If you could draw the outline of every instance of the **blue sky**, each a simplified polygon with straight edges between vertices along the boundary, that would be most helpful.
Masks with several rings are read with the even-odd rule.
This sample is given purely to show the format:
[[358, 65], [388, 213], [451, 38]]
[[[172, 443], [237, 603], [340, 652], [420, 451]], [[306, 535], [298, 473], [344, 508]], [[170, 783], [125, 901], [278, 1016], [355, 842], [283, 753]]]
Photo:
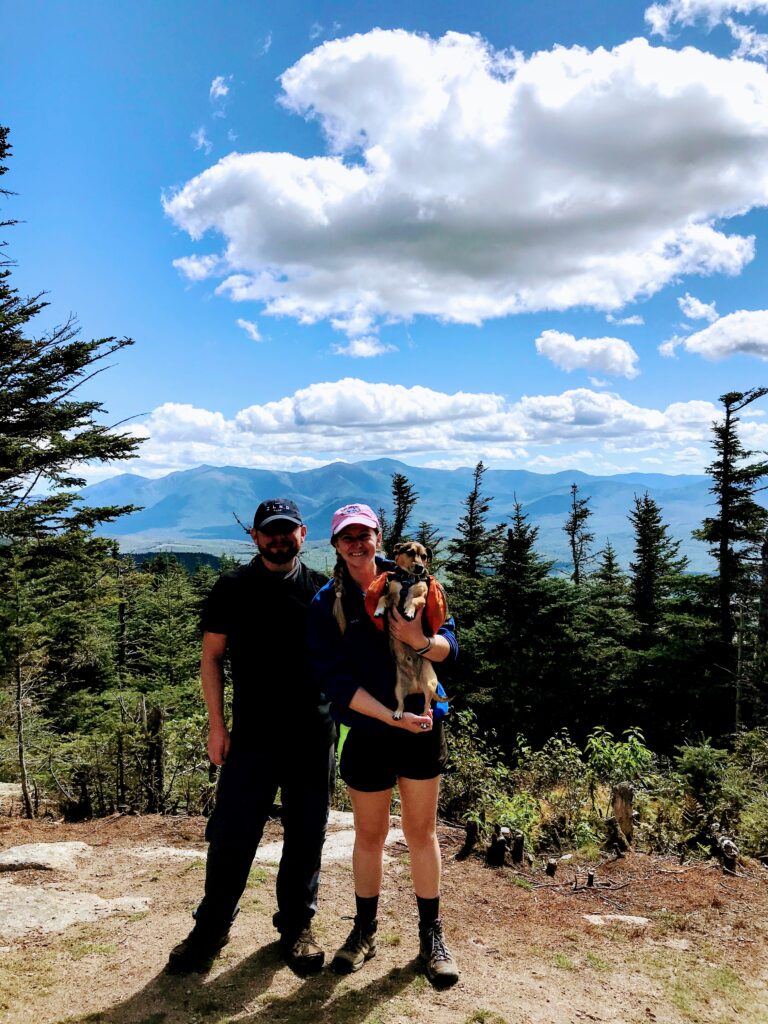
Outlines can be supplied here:
[[[76, 311], [85, 336], [128, 335], [137, 343], [91, 385], [115, 421], [136, 415], [129, 428], [147, 439], [133, 470], [151, 476], [204, 463], [294, 469], [388, 455], [421, 466], [487, 465], [538, 470], [701, 472], [710, 459], [709, 431], [720, 393], [768, 383], [768, 314], [765, 297], [768, 233], [768, 0], [673, 0], [653, 5], [632, 2], [308, 3], [205, 2], [113, 4], [29, 0], [5, 3], [0, 48], [0, 88], [14, 152], [4, 183], [18, 194], [5, 209], [23, 222], [8, 234], [18, 288], [50, 298], [40, 331]], [[768, 448], [766, 401], [743, 420], [744, 441], [755, 449]], [[125, 467], [94, 467], [91, 480]]]

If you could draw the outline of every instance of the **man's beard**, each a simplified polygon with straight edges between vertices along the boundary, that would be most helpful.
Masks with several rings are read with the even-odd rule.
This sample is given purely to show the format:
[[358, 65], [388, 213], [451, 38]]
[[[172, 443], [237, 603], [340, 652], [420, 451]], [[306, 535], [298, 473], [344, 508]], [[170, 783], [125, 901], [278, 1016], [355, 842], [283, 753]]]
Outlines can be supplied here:
[[280, 548], [271, 551], [271, 546], [263, 547], [259, 546], [259, 551], [261, 556], [273, 564], [278, 565], [285, 565], [293, 561], [299, 552], [299, 547], [293, 538], [287, 538], [280, 542]]

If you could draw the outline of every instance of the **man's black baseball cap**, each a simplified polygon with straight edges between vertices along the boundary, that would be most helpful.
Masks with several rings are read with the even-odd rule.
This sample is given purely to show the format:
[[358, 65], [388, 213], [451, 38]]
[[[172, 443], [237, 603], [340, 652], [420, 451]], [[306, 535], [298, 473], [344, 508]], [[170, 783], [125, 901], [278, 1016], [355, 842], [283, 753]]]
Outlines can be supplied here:
[[266, 526], [274, 522], [281, 521], [289, 522], [295, 526], [304, 525], [297, 505], [289, 499], [268, 499], [259, 505], [254, 516], [253, 529], [262, 530]]

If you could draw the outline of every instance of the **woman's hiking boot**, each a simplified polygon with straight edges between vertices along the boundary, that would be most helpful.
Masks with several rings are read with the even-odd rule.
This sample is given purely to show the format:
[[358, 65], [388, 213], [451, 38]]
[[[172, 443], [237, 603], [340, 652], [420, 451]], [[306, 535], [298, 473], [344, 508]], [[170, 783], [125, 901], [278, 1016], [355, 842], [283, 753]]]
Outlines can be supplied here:
[[419, 930], [420, 938], [420, 958], [424, 966], [426, 975], [430, 982], [437, 988], [447, 988], [455, 984], [459, 979], [459, 974], [455, 960], [445, 944], [442, 922], [438, 919]]
[[377, 926], [377, 920], [363, 924], [355, 918], [353, 927], [344, 943], [335, 954], [330, 966], [336, 973], [345, 974], [354, 972], [360, 969], [364, 963], [374, 957], [376, 953], [375, 937]]

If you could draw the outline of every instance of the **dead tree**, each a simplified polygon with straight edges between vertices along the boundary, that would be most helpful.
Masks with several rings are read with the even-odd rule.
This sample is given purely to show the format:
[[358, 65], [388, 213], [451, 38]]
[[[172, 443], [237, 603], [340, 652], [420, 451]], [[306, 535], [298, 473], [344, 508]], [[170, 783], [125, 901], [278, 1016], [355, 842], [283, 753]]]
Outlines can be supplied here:
[[607, 840], [606, 844], [609, 849], [616, 849], [621, 854], [630, 850], [630, 844], [615, 816], [608, 817], [605, 823], [607, 836]]
[[613, 787], [611, 798], [613, 815], [627, 842], [631, 846], [633, 835], [633, 808], [634, 788], [629, 782], [622, 782]]

